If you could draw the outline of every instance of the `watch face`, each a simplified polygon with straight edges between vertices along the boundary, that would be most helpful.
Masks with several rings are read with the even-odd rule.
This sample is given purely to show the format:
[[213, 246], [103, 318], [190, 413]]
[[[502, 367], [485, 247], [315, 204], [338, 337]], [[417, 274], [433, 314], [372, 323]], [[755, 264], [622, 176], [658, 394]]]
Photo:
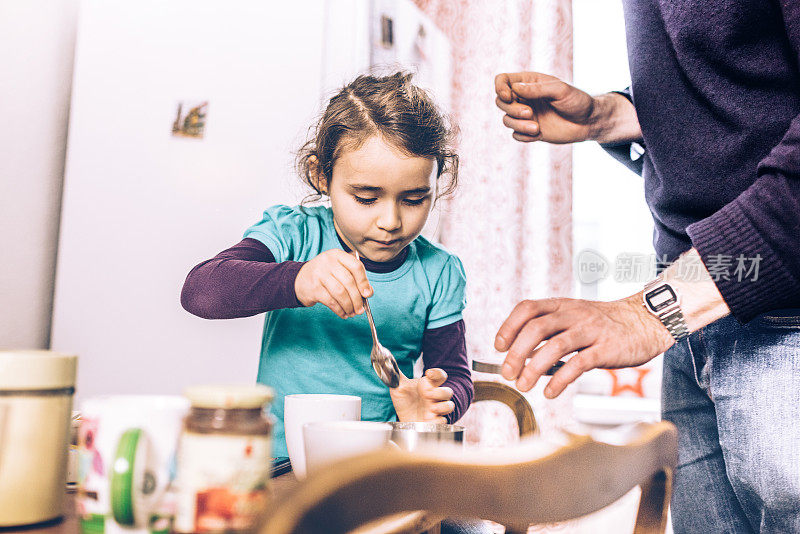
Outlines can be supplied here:
[[677, 296], [673, 289], [668, 285], [664, 285], [646, 294], [645, 298], [650, 309], [657, 313], [669, 306], [677, 302]]

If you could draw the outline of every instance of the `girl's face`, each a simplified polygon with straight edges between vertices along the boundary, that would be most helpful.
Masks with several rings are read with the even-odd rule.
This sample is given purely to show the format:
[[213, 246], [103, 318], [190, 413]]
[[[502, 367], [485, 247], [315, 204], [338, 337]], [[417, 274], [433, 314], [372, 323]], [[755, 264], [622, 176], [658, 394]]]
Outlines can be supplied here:
[[331, 200], [335, 226], [341, 238], [357, 250], [359, 254], [373, 261], [387, 261], [396, 257], [402, 249], [420, 234], [426, 222], [432, 207], [436, 176], [434, 172], [435, 159], [406, 155], [376, 135], [366, 140], [357, 150], [344, 149], [334, 164], [328, 194]]

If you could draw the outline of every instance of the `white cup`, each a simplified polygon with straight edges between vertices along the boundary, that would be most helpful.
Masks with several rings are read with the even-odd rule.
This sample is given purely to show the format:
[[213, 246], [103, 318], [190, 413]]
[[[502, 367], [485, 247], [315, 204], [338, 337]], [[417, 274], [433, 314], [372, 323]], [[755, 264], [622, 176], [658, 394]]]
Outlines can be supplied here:
[[79, 430], [79, 442], [78, 505], [81, 517], [81, 530], [88, 533], [102, 528], [106, 534], [125, 533], [149, 533], [169, 525], [169, 505], [163, 501], [167, 489], [174, 475], [174, 460], [183, 418], [189, 410], [189, 400], [179, 396], [135, 395], [117, 395], [86, 399], [81, 406], [81, 424]]
[[312, 474], [322, 467], [332, 462], [385, 447], [389, 444], [392, 430], [392, 426], [386, 423], [367, 421], [327, 421], [321, 422], [306, 423], [303, 427], [304, 445], [307, 472]]
[[360, 397], [348, 395], [322, 394], [294, 394], [284, 397], [284, 425], [286, 444], [293, 471], [298, 480], [304, 478], [306, 474], [306, 469], [304, 443], [302, 430], [305, 423], [324, 421], [359, 421], [361, 416], [361, 401]]

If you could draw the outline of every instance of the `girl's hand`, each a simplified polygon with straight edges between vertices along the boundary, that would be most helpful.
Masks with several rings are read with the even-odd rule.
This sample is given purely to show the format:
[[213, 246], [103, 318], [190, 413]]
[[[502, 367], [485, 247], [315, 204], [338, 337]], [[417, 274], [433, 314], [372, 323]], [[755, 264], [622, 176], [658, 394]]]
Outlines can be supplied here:
[[353, 256], [341, 250], [333, 249], [322, 253], [306, 263], [300, 270], [295, 281], [295, 290], [298, 301], [306, 307], [319, 303], [325, 305], [342, 318], [348, 318], [364, 312], [362, 296], [367, 298], [373, 294], [373, 290], [368, 280], [363, 264]]
[[447, 378], [446, 372], [438, 368], [431, 368], [426, 371], [423, 377], [412, 379], [401, 376], [400, 386], [389, 390], [399, 422], [418, 421], [440, 423], [446, 423], [445, 416], [453, 411], [455, 406], [452, 400], [453, 392], [451, 388], [441, 386]]

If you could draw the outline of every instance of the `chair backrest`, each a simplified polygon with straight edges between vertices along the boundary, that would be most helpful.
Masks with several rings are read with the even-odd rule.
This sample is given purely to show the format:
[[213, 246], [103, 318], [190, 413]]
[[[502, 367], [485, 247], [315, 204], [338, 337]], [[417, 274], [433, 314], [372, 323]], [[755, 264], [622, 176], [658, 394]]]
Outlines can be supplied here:
[[518, 391], [500, 382], [479, 380], [474, 382], [474, 391], [473, 404], [479, 402], [492, 400], [501, 402], [507, 406], [512, 410], [517, 421], [520, 436], [523, 437], [535, 434], [538, 430], [533, 410], [527, 399]]
[[643, 488], [634, 534], [664, 533], [673, 472], [677, 459], [677, 432], [669, 422], [640, 425], [623, 440], [614, 445], [584, 436], [570, 435], [563, 445], [552, 446], [538, 438], [530, 438], [513, 447], [494, 452], [494, 458], [485, 458], [485, 451], [444, 449], [412, 454], [398, 450], [384, 450], [341, 461], [306, 480], [273, 504], [264, 519], [262, 534], [334, 534], [348, 532], [372, 520], [401, 512], [424, 510], [444, 516], [476, 517], [491, 520], [523, 531], [531, 524], [560, 521], [579, 517], [607, 506], [638, 485]]

